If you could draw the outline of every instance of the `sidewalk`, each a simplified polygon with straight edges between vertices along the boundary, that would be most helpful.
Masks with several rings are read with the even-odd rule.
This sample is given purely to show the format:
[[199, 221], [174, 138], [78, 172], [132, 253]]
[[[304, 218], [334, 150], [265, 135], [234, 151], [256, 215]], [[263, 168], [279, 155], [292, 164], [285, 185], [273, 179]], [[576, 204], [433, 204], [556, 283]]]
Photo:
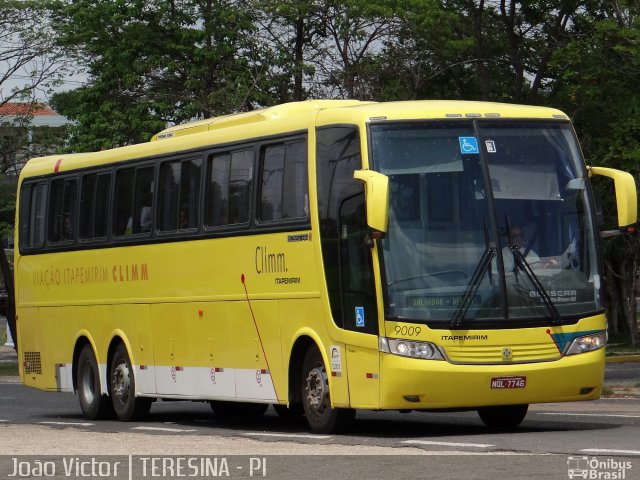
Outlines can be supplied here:
[[636, 362], [640, 362], [640, 354], [631, 354], [627, 355], [606, 356], [606, 363], [617, 363]]
[[[0, 367], [1, 369], [3, 366], [16, 366], [18, 361], [16, 351], [11, 347], [6, 347], [3, 343], [0, 347]], [[6, 376], [2, 375], [4, 376], [0, 376], [0, 383], [21, 383], [20, 377], [16, 376]], [[15, 368], [8, 367], [15, 371]]]
[[11, 347], [7, 347], [3, 345], [0, 345], [0, 364], [17, 364], [17, 354], [15, 350]]

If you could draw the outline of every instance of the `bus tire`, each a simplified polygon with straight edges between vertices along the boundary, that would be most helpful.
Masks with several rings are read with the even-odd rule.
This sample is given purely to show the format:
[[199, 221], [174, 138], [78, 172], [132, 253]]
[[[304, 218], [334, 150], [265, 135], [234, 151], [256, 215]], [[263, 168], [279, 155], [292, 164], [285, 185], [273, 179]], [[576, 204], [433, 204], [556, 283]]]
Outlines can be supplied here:
[[254, 418], [262, 416], [268, 408], [269, 404], [242, 402], [220, 401], [212, 401], [209, 402], [215, 415], [222, 418], [248, 418], [246, 417]]
[[136, 397], [135, 378], [127, 350], [124, 344], [120, 343], [117, 347], [113, 355], [111, 363], [109, 383], [110, 394], [114, 409], [117, 416], [121, 421], [132, 421], [146, 417], [149, 412], [151, 404], [151, 398]]
[[327, 371], [320, 353], [316, 348], [311, 348], [307, 352], [303, 363], [301, 389], [302, 404], [307, 422], [312, 431], [316, 433], [335, 433], [347, 430], [351, 425], [355, 417], [355, 410], [349, 409], [332, 408]]
[[527, 413], [528, 408], [528, 404], [524, 404], [520, 405], [510, 405], [491, 407], [482, 407], [477, 410], [480, 417], [487, 427], [496, 430], [508, 430], [517, 427], [524, 419]]
[[91, 345], [87, 343], [82, 349], [79, 356], [76, 371], [76, 379], [77, 391], [80, 405], [84, 418], [91, 420], [103, 419], [112, 416], [113, 410], [110, 399], [105, 395], [101, 395], [101, 390], [99, 372], [97, 361]]

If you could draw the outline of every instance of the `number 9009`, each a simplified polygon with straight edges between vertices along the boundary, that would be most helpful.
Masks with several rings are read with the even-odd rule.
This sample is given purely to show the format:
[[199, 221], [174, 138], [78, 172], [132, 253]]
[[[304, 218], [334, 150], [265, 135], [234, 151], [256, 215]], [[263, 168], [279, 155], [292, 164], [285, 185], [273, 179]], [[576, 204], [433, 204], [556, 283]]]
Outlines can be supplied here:
[[404, 336], [418, 336], [421, 332], [421, 328], [422, 327], [418, 326], [396, 325], [394, 330], [397, 335]]

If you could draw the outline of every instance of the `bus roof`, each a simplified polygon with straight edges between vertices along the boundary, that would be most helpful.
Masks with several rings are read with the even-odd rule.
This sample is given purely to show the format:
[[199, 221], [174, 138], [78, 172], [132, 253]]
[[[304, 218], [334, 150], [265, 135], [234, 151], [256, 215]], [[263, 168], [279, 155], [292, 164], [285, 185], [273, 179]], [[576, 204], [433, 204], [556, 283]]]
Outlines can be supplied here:
[[302, 131], [308, 129], [312, 116], [321, 111], [317, 118], [317, 125], [344, 124], [360, 124], [367, 121], [468, 118], [569, 119], [563, 112], [551, 108], [486, 102], [425, 100], [380, 103], [351, 100], [311, 100], [289, 103], [254, 111], [217, 117], [183, 124], [168, 128], [153, 136], [150, 142], [97, 152], [54, 155], [31, 159], [22, 170], [21, 177], [30, 177], [94, 166], [194, 149], [217, 143], [236, 142], [247, 138], [247, 126], [252, 124], [251, 137], [262, 137], [290, 131]]
[[182, 124], [167, 128], [152, 137], [151, 141], [198, 133], [241, 125], [245, 125], [292, 116], [309, 114], [309, 112], [330, 108], [339, 108], [360, 105], [368, 103], [355, 100], [307, 100], [307, 101], [287, 103], [254, 111], [227, 115]]

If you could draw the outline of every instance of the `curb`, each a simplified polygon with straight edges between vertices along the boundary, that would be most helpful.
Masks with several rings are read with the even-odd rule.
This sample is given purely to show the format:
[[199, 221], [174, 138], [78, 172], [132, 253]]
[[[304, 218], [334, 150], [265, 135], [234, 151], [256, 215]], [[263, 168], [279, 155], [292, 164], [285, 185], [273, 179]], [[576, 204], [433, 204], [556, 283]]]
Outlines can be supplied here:
[[640, 362], [640, 355], [636, 354], [632, 355], [622, 355], [616, 356], [606, 357], [605, 362], [608, 363], [615, 363], [636, 362]]
[[0, 376], [0, 384], [22, 384], [22, 382], [19, 376]]

